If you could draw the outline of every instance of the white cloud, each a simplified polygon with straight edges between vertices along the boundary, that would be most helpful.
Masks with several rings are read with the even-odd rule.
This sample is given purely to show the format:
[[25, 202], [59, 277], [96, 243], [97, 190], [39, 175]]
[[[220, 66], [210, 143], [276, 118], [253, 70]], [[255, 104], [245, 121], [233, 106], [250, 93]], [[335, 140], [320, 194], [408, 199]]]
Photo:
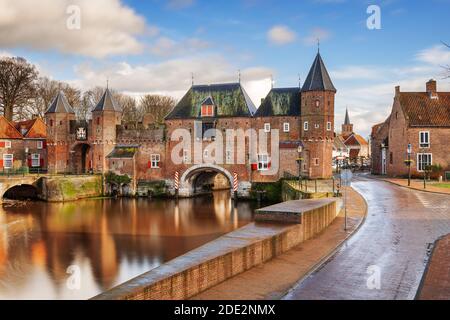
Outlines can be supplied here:
[[14, 55], [6, 51], [0, 51], [0, 58], [3, 57], [13, 57]]
[[[179, 99], [191, 85], [191, 72], [195, 77], [195, 84], [207, 84], [227, 82], [237, 82], [237, 73], [238, 67], [229, 63], [225, 58], [219, 55], [203, 55], [195, 57], [179, 59], [174, 59], [158, 63], [139, 65], [132, 65], [125, 62], [106, 64], [102, 66], [89, 64], [89, 63], [78, 65], [75, 70], [78, 79], [69, 82], [84, 90], [96, 86], [102, 86], [109, 79], [110, 86], [116, 90], [140, 96], [144, 93], [161, 93], [170, 95]], [[264, 97], [270, 88], [270, 76], [274, 71], [263, 67], [254, 67], [241, 70], [243, 84], [254, 102], [258, 107], [260, 99]]]
[[157, 56], [163, 57], [167, 57], [179, 55], [185, 55], [209, 48], [210, 44], [203, 40], [196, 38], [189, 38], [178, 42], [167, 37], [159, 37], [156, 41], [150, 48], [151, 53]]
[[354, 65], [352, 66], [347, 66], [343, 68], [331, 71], [331, 75], [332, 79], [337, 80], [346, 80], [375, 79], [379, 79], [383, 77], [383, 73], [379, 67], [371, 66], [360, 66]]
[[427, 63], [433, 65], [446, 65], [450, 64], [450, 49], [443, 45], [437, 45], [430, 48], [420, 51], [416, 56], [416, 60]]
[[331, 33], [327, 30], [322, 28], [316, 28], [311, 31], [309, 35], [303, 39], [303, 41], [305, 45], [315, 45], [317, 44], [317, 40], [324, 41], [330, 38], [331, 37]]
[[275, 45], [283, 45], [291, 43], [295, 41], [297, 36], [295, 32], [288, 28], [287, 26], [278, 25], [273, 27], [268, 31], [267, 35], [269, 42]]
[[[145, 19], [119, 0], [41, 0], [37, 3], [33, 4], [26, 0], [0, 0], [0, 46], [7, 48], [23, 47], [38, 50], [56, 50], [63, 53], [76, 54], [99, 58], [112, 55], [129, 54], [137, 54], [143, 52], [144, 46], [138, 39], [138, 35], [156, 35], [158, 28], [146, 25]], [[80, 6], [80, 29], [71, 30], [67, 28], [67, 22], [73, 12], [67, 13], [67, 8], [72, 5]]]

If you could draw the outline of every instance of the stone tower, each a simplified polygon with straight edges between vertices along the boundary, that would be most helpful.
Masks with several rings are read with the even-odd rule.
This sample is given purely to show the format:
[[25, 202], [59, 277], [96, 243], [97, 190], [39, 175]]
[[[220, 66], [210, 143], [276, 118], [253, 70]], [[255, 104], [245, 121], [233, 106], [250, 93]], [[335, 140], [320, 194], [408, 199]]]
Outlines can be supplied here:
[[329, 75], [319, 52], [318, 52], [304, 84], [302, 88], [301, 97], [301, 137], [304, 147], [302, 156], [303, 160], [303, 174], [311, 178], [330, 178], [332, 175], [332, 152], [334, 137], [334, 110], [336, 90]]
[[75, 121], [75, 112], [68, 102], [63, 92], [61, 90], [51, 104], [45, 113], [45, 119], [47, 126], [48, 167], [49, 173], [59, 173], [68, 172], [69, 168], [70, 142], [70, 125], [71, 121]]
[[93, 144], [93, 170], [99, 172], [105, 172], [108, 170], [107, 165], [106, 158], [112, 151], [116, 145], [117, 129], [116, 131], [117, 126], [121, 124], [122, 110], [120, 106], [118, 105], [109, 89], [106, 90], [99, 102], [92, 112], [91, 136], [90, 139]]
[[345, 138], [346, 137], [350, 136], [353, 132], [353, 124], [351, 124], [349, 117], [348, 109], [346, 109], [346, 112], [344, 124], [342, 126], [342, 134]]

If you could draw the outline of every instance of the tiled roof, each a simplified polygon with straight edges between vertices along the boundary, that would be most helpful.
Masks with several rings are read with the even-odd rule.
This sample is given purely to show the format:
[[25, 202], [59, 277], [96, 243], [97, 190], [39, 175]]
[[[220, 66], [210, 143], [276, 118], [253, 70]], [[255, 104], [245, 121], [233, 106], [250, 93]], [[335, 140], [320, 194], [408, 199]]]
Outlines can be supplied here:
[[318, 53], [315, 59], [311, 68], [304, 84], [301, 91], [330, 91], [337, 92], [333, 84], [323, 61], [321, 57], [320, 53]]
[[60, 91], [52, 102], [51, 104], [45, 113], [47, 114], [50, 113], [75, 113], [73, 109], [68, 102], [63, 92], [64, 91]]
[[430, 98], [429, 94], [425, 92], [401, 92], [399, 95], [400, 103], [403, 111], [408, 121], [410, 126], [427, 127], [450, 127], [450, 92], [437, 92], [438, 99], [434, 99]]
[[132, 159], [138, 150], [138, 146], [116, 146], [113, 150], [107, 157], [107, 158], [124, 159]]
[[20, 139], [24, 137], [20, 134], [20, 133], [11, 122], [10, 122], [4, 117], [0, 115], [0, 139]]
[[300, 88], [277, 88], [271, 90], [267, 96], [262, 102], [261, 105], [255, 113], [255, 117], [285, 116], [300, 116], [301, 98]]
[[358, 145], [363, 146], [368, 145], [368, 142], [361, 136], [359, 134], [353, 133], [353, 134], [346, 138], [345, 140], [345, 144], [348, 146], [353, 146]]
[[165, 119], [174, 119], [197, 118], [199, 117], [202, 103], [209, 97], [211, 97], [216, 107], [216, 117], [251, 117], [256, 112], [256, 108], [240, 83], [232, 83], [230, 84], [196, 85], [191, 87], [190, 89]]
[[122, 110], [120, 106], [118, 105], [109, 89], [106, 89], [102, 97], [93, 111], [112, 111], [121, 112]]

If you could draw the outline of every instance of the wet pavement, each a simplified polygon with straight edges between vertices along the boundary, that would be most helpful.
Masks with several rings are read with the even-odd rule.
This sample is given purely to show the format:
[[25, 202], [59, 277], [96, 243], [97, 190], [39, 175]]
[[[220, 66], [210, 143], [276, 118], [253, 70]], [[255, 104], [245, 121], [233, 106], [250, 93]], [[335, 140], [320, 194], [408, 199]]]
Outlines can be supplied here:
[[362, 194], [368, 203], [368, 213], [366, 221], [359, 231], [342, 247], [338, 250], [334, 256], [318, 270], [293, 288], [283, 299], [313, 300], [318, 299], [414, 299], [422, 277], [426, 264], [429, 246], [440, 237], [450, 232], [450, 195], [436, 194], [407, 189], [365, 176], [357, 176], [352, 184], [353, 188]]

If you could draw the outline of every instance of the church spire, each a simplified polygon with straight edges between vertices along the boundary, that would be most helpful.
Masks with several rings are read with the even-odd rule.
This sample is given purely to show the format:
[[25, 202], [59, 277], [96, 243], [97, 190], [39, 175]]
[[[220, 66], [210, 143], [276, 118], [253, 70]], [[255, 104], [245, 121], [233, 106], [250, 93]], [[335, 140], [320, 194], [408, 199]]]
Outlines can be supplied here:
[[349, 125], [351, 124], [350, 121], [349, 117], [348, 108], [346, 108], [345, 122], [344, 123], [345, 125]]

